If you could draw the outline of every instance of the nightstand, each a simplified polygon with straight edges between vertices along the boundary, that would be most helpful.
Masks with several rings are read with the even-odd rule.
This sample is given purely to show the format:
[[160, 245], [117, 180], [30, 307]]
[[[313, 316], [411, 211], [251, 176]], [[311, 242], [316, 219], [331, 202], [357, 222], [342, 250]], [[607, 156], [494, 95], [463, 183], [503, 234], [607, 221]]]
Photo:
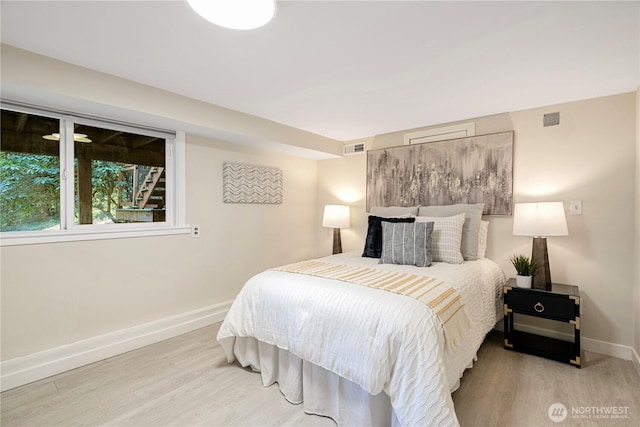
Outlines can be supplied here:
[[[504, 348], [535, 355], [574, 365], [579, 368], [581, 367], [580, 351], [580, 298], [578, 286], [558, 284], [553, 284], [551, 291], [528, 288], [517, 288], [515, 278], [510, 278], [504, 288]], [[552, 338], [515, 330], [513, 321], [514, 313], [573, 324], [574, 338], [573, 342]]]

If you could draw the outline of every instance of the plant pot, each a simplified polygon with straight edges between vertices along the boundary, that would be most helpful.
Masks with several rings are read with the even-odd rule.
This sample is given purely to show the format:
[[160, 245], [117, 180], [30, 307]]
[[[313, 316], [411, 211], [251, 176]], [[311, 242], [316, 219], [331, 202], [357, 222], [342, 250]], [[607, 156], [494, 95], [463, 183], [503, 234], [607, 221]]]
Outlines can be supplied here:
[[516, 277], [516, 281], [517, 287], [522, 288], [531, 288], [532, 286], [532, 277], [531, 275], [527, 276], [517, 275]]

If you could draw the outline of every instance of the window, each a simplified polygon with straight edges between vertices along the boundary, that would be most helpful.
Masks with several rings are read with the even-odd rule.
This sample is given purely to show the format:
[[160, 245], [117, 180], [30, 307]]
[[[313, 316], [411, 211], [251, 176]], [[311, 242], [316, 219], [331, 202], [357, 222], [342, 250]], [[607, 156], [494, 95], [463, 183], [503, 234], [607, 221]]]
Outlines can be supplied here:
[[113, 237], [123, 237], [188, 232], [188, 227], [181, 226], [183, 217], [183, 166], [184, 134], [157, 130], [17, 106], [13, 108], [3, 105], [1, 113], [2, 138], [0, 148], [0, 229], [3, 245]]
[[60, 229], [60, 147], [59, 140], [46, 140], [42, 138], [32, 138], [28, 135], [38, 134], [45, 135], [59, 132], [60, 123], [57, 119], [3, 110], [1, 116], [2, 129], [0, 151], [0, 231], [23, 231]]
[[91, 126], [74, 124], [74, 224], [97, 224], [143, 222], [165, 222], [166, 190], [165, 139], [155, 136], [149, 136]]

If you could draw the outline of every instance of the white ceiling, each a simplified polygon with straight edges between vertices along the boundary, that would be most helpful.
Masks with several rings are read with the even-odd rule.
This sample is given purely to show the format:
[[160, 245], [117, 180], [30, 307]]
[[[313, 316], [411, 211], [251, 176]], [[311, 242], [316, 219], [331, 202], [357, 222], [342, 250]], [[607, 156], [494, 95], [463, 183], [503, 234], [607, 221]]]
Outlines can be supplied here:
[[198, 17], [184, 1], [1, 1], [1, 42], [14, 46], [340, 140], [350, 140], [391, 132], [487, 115], [636, 90], [640, 82], [640, 2], [576, 2], [292, 1], [278, 1], [276, 16], [267, 26], [250, 32], [222, 29]]

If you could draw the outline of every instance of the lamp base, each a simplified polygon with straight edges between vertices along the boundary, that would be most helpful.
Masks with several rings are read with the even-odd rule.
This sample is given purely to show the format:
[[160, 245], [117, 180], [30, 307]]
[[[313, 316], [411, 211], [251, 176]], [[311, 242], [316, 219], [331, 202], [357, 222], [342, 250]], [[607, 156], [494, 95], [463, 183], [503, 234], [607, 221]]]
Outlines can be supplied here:
[[532, 288], [551, 291], [552, 287], [548, 257], [547, 242], [545, 237], [533, 237], [532, 255], [531, 260], [536, 263], [533, 272], [533, 279]]
[[341, 237], [340, 228], [334, 228], [333, 231], [333, 254], [337, 254], [342, 253]]

